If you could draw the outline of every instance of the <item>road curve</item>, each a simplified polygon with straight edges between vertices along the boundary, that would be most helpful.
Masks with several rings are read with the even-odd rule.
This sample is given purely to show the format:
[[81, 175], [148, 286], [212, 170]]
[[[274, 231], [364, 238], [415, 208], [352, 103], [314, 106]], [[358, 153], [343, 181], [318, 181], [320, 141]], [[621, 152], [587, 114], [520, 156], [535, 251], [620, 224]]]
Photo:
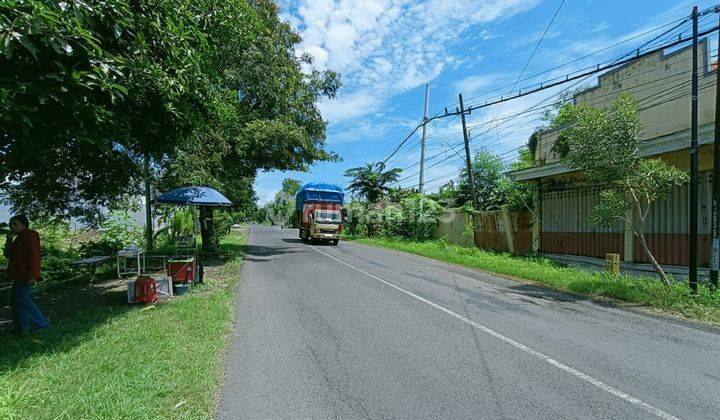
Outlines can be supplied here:
[[545, 289], [403, 253], [343, 242], [337, 247], [299, 243], [296, 230], [253, 225], [250, 230], [245, 261], [241, 272], [233, 337], [227, 357], [217, 419], [258, 418], [642, 418], [717, 418], [720, 411], [720, 331], [631, 312]]

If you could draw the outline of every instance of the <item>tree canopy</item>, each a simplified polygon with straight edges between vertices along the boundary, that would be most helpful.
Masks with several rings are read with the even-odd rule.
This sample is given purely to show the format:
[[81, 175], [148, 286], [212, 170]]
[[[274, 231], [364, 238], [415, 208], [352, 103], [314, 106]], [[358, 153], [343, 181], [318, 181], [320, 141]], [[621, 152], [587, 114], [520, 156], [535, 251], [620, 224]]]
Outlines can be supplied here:
[[[506, 196], [505, 192], [501, 187], [501, 182], [504, 177], [505, 166], [503, 162], [497, 155], [487, 151], [480, 151], [475, 157], [472, 163], [473, 176], [478, 200], [478, 207], [476, 210], [486, 211], [499, 209], [506, 201]], [[468, 175], [467, 168], [463, 167], [460, 177], [457, 190], [458, 202], [461, 205], [472, 200]]]
[[268, 203], [266, 207], [266, 214], [273, 224], [292, 224], [297, 221], [294, 220], [295, 204], [295, 196], [301, 187], [301, 181], [290, 178], [285, 178], [282, 182], [282, 189], [275, 194], [272, 202]]
[[[473, 173], [478, 203], [477, 211], [487, 211], [498, 210], [504, 206], [514, 211], [526, 211], [532, 203], [533, 185], [529, 183], [512, 181], [506, 174], [507, 169], [517, 170], [532, 166], [528, 161], [532, 158], [526, 156], [525, 160], [521, 160], [512, 164], [508, 167], [497, 154], [484, 150], [476, 154], [472, 163]], [[467, 169], [462, 167], [457, 189], [446, 191], [446, 193], [454, 193], [457, 205], [472, 205], [472, 200]]]
[[586, 179], [601, 185], [600, 200], [594, 209], [593, 220], [596, 224], [608, 227], [615, 226], [621, 221], [627, 224], [639, 240], [641, 246], [657, 272], [665, 282], [670, 282], [652, 254], [644, 237], [645, 221], [654, 202], [668, 195], [677, 187], [688, 181], [688, 174], [684, 171], [668, 164], [660, 159], [642, 159], [639, 154], [642, 128], [637, 101], [627, 94], [622, 94], [614, 101], [610, 109], [603, 109], [586, 106], [577, 107], [571, 113], [576, 121], [575, 125], [564, 131], [567, 153], [565, 158], [570, 166], [582, 172]]
[[384, 163], [369, 163], [364, 166], [352, 168], [345, 171], [345, 176], [352, 179], [347, 189], [366, 199], [370, 203], [376, 203], [381, 200], [390, 189], [390, 184], [398, 180], [403, 169], [397, 168], [391, 169], [386, 171]]
[[252, 183], [258, 170], [304, 170], [317, 160], [337, 160], [339, 156], [325, 150], [325, 124], [315, 104], [322, 98], [332, 98], [340, 85], [339, 76], [333, 72], [303, 71], [303, 66], [312, 66], [311, 56], [296, 56], [295, 47], [301, 40], [291, 27], [279, 19], [277, 7], [271, 0], [184, 1], [178, 0], [151, 0], [95, 2], [33, 0], [7, 1], [0, 3], [0, 111], [2, 115], [0, 157], [0, 191], [17, 209], [71, 216], [89, 216], [125, 193], [139, 192], [143, 156], [150, 156], [155, 187], [168, 188], [193, 183], [217, 187], [236, 203], [246, 203], [254, 198]]

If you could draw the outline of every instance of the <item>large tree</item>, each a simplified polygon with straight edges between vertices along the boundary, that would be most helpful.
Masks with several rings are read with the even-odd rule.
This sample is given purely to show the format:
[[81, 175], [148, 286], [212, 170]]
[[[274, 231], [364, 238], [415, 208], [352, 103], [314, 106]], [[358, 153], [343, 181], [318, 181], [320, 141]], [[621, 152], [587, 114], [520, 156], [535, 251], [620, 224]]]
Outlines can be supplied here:
[[[255, 206], [252, 184], [258, 170], [306, 170], [313, 162], [340, 159], [337, 155], [324, 149], [326, 123], [322, 118], [316, 105], [322, 98], [333, 98], [340, 85], [339, 76], [331, 71], [304, 73], [302, 67], [312, 65], [312, 57], [305, 55], [298, 57], [294, 49], [300, 39], [291, 27], [278, 18], [277, 7], [272, 1], [259, 0], [252, 2], [251, 15], [256, 23], [256, 33], [248, 36], [248, 30], [241, 19], [228, 19], [234, 13], [248, 14], [243, 9], [214, 14], [216, 18], [207, 24], [216, 39], [247, 38], [253, 42], [245, 44], [222, 42], [216, 43], [211, 55], [216, 73], [216, 90], [206, 99], [213, 104], [207, 121], [170, 153], [166, 154], [160, 166], [159, 183], [163, 189], [189, 184], [210, 185], [225, 193], [238, 208], [246, 211]], [[211, 212], [206, 212], [205, 217], [212, 217]]]
[[0, 3], [0, 69], [0, 111], [4, 119], [0, 131], [0, 189], [19, 210], [48, 211], [58, 214], [89, 216], [122, 194], [139, 192], [143, 159], [148, 156], [153, 185], [161, 189], [190, 183], [216, 186], [236, 203], [248, 204], [254, 197], [251, 186], [258, 169], [305, 169], [316, 160], [338, 159], [324, 148], [325, 125], [315, 105], [321, 97], [333, 97], [340, 83], [335, 72], [303, 72], [301, 67], [311, 62], [310, 56], [297, 57], [294, 48], [300, 40], [297, 34], [277, 17], [277, 7], [270, 0], [184, 1], [147, 0], [104, 2], [63, 2], [32, 0]]
[[614, 101], [610, 109], [601, 109], [588, 106], [578, 106], [572, 112], [575, 125], [564, 131], [565, 151], [565, 159], [570, 166], [582, 172], [586, 179], [603, 185], [599, 202], [594, 209], [593, 220], [596, 224], [608, 227], [616, 226], [619, 222], [623, 222], [630, 227], [656, 271], [665, 283], [669, 283], [667, 276], [654, 257], [648, 246], [644, 235], [646, 219], [655, 201], [668, 195], [675, 188], [689, 181], [687, 173], [659, 159], [643, 159], [638, 155], [643, 127], [639, 117], [638, 104], [631, 96], [624, 94]]
[[276, 193], [272, 201], [267, 208], [267, 216], [274, 224], [289, 225], [294, 224], [295, 196], [301, 187], [301, 182], [291, 178], [285, 178], [282, 182], [282, 189]]
[[370, 203], [376, 203], [381, 200], [390, 189], [389, 185], [398, 180], [403, 169], [397, 168], [386, 170], [384, 163], [369, 163], [364, 166], [352, 168], [345, 171], [345, 176], [351, 178], [350, 184], [348, 185], [347, 189], [366, 199]]
[[124, 28], [131, 24], [131, 12], [126, 2], [96, 4], [92, 7], [80, 2], [24, 1], [5, 1], [0, 4], [0, 69], [0, 113], [2, 120], [0, 127], [0, 186], [22, 209], [61, 208], [73, 215], [91, 206], [106, 203], [103, 196], [120, 194], [128, 179], [134, 175], [136, 167], [124, 144], [125, 138], [114, 110], [115, 104], [127, 98], [128, 90], [124, 74], [128, 57], [121, 54], [121, 38], [128, 35]]
[[[507, 202], [506, 190], [503, 187], [502, 182], [506, 177], [504, 173], [506, 169], [502, 160], [496, 154], [484, 150], [477, 153], [472, 163], [473, 178], [475, 186], [478, 203], [478, 208], [474, 210], [483, 211], [496, 210]], [[457, 191], [458, 203], [461, 205], [465, 203], [472, 202], [472, 197], [471, 193], [467, 168], [463, 167], [459, 178]]]

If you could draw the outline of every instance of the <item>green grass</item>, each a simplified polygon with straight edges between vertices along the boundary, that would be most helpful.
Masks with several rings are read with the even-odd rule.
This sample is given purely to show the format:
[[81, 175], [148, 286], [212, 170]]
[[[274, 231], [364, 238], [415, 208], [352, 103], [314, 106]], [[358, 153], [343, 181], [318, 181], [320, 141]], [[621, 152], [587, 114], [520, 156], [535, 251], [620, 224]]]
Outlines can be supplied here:
[[720, 325], [720, 292], [713, 293], [705, 285], [700, 285], [695, 296], [685, 282], [666, 286], [661, 282], [650, 277], [621, 276], [564, 266], [542, 257], [521, 257], [447, 244], [441, 241], [417, 242], [398, 239], [378, 238], [353, 238], [360, 243], [403, 251], [455, 264], [536, 282], [557, 290], [572, 292], [596, 298], [608, 298], [648, 308], [654, 311], [670, 315], [676, 315], [689, 319]]
[[124, 291], [90, 288], [65, 291], [60, 300], [52, 301], [51, 296], [40, 296], [41, 308], [49, 310], [54, 325], [50, 331], [17, 338], [0, 332], [0, 418], [36, 419], [53, 418], [212, 418], [222, 371], [222, 355], [231, 326], [235, 289], [242, 260], [243, 237], [231, 234], [221, 245], [222, 259], [206, 267], [206, 284], [198, 286], [193, 293], [151, 307], [131, 306], [123, 303]]

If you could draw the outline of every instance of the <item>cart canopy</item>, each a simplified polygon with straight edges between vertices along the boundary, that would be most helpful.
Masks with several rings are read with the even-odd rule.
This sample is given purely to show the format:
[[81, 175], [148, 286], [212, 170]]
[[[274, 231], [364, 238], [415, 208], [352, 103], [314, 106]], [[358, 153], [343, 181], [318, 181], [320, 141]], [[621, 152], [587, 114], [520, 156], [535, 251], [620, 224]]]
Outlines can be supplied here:
[[183, 205], [214, 206], [231, 206], [234, 204], [218, 191], [210, 187], [200, 186], [192, 186], [175, 189], [162, 194], [155, 199], [155, 202], [160, 203]]

